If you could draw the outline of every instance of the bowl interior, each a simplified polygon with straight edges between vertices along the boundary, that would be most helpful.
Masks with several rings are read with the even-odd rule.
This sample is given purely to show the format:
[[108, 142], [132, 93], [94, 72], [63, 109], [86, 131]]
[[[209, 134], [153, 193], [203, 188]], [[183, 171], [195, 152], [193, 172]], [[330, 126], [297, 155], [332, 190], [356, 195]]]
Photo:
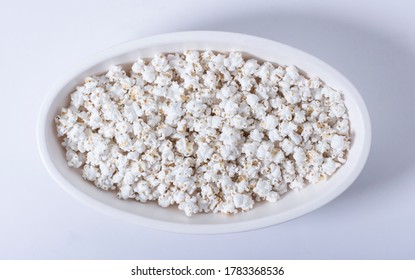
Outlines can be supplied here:
[[[79, 199], [112, 215], [134, 222], [167, 230], [203, 233], [238, 231], [279, 223], [309, 212], [333, 199], [347, 188], [361, 171], [368, 153], [370, 138], [370, 125], [365, 106], [357, 90], [339, 73], [323, 62], [309, 55], [290, 47], [267, 40], [239, 34], [215, 33], [209, 32], [192, 33], [194, 35], [166, 35], [130, 42], [100, 54], [85, 63], [56, 88], [46, 108], [40, 133], [42, 157], [55, 179], [68, 191]], [[138, 58], [148, 58], [159, 52], [180, 52], [187, 49], [208, 50], [223, 52], [239, 50], [250, 56], [282, 65], [295, 65], [309, 76], [319, 76], [326, 84], [343, 91], [350, 119], [352, 143], [347, 162], [328, 180], [315, 185], [309, 185], [300, 192], [289, 191], [278, 203], [257, 203], [252, 211], [236, 215], [204, 214], [187, 217], [175, 207], [162, 208], [154, 203], [142, 204], [133, 200], [126, 201], [117, 199], [114, 192], [104, 192], [81, 178], [79, 170], [67, 167], [64, 150], [57, 136], [54, 120], [61, 108], [69, 104], [69, 96], [76, 86], [82, 82], [86, 76], [107, 71], [110, 65], [129, 65]]]

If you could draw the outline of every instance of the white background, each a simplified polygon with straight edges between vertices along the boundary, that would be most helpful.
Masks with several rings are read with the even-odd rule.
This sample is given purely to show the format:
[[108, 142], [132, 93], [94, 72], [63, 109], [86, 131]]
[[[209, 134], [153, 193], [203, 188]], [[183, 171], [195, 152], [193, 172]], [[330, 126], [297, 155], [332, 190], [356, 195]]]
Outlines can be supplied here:
[[[0, 259], [153, 259], [197, 258], [206, 259], [263, 259], [267, 258], [284, 259], [415, 259], [415, 159], [414, 92], [415, 34], [414, 5], [409, 1], [325, 1], [186, 1], [138, 1], [8, 1], [0, 0], [0, 112], [1, 124], [0, 149]], [[104, 215], [78, 202], [58, 187], [48, 174], [41, 162], [36, 145], [35, 124], [41, 102], [53, 83], [71, 67], [90, 55], [117, 44], [149, 35], [184, 30], [222, 30], [246, 33], [273, 39], [301, 49], [324, 60], [339, 70], [355, 84], [365, 99], [372, 119], [373, 131], [372, 148], [368, 162], [360, 177], [344, 194], [329, 204], [305, 216], [280, 225], [244, 233], [221, 235], [192, 235], [169, 233], [145, 228], [123, 222]]]

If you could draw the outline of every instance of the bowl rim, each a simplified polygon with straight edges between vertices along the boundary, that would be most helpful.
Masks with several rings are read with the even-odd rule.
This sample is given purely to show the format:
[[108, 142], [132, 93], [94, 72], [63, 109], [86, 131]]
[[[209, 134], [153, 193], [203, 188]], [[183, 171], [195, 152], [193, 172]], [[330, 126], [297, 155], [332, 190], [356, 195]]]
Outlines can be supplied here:
[[[307, 214], [325, 205], [343, 193], [356, 179], [363, 169], [369, 154], [371, 143], [371, 123], [368, 111], [363, 98], [351, 82], [335, 69], [320, 59], [298, 49], [272, 40], [246, 34], [218, 31], [184, 31], [155, 35], [126, 42], [109, 48], [90, 56], [71, 68], [53, 85], [43, 100], [37, 119], [36, 137], [38, 150], [42, 161], [51, 177], [68, 193], [75, 198], [85, 204], [108, 215], [128, 222], [155, 229], [173, 232], [199, 234], [210, 234], [229, 233], [253, 230], [278, 224]], [[283, 215], [279, 214], [278, 219], [272, 215], [253, 220], [232, 223], [231, 227], [227, 224], [181, 224], [153, 219], [126, 212], [92, 198], [76, 188], [60, 174], [52, 160], [46, 142], [46, 136], [47, 122], [49, 110], [55, 98], [64, 87], [81, 73], [94, 65], [126, 52], [145, 46], [193, 40], [200, 40], [214, 37], [214, 41], [221, 41], [221, 38], [259, 43], [293, 51], [328, 70], [340, 78], [342, 83], [354, 90], [353, 98], [362, 116], [362, 121], [365, 134], [362, 150], [360, 154], [358, 163], [353, 168], [352, 176], [345, 179], [342, 188], [338, 188], [322, 198], [316, 199], [289, 211]]]

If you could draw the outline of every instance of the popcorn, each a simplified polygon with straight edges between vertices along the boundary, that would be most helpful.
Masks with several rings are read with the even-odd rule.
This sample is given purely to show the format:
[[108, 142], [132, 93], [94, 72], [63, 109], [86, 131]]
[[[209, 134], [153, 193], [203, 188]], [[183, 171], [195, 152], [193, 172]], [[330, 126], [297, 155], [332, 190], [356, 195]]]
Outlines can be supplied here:
[[233, 196], [233, 203], [235, 208], [241, 208], [241, 210], [246, 211], [247, 211], [253, 208], [254, 202], [251, 196], [246, 194], [240, 194], [238, 193]]
[[323, 172], [330, 176], [334, 173], [337, 168], [341, 165], [340, 163], [336, 163], [333, 159], [329, 158], [327, 158], [326, 160], [325, 158], [323, 165], [322, 163], [322, 168]]
[[82, 177], [103, 190], [115, 191], [120, 199], [134, 199], [142, 204], [154, 200], [162, 207], [176, 206], [188, 216], [208, 212], [228, 214], [249, 211], [257, 201], [277, 202], [290, 190], [300, 190], [310, 183], [314, 184], [333, 175], [346, 160], [347, 152], [350, 148], [350, 131], [349, 121], [342, 93], [324, 84], [318, 77], [308, 78], [293, 65], [285, 67], [273, 65], [269, 62], [260, 63], [254, 59], [245, 59], [240, 52], [220, 53], [189, 50], [182, 53], [158, 54], [151, 60], [138, 59], [129, 70], [114, 65], [103, 75], [87, 77], [84, 84], [76, 88], [70, 97], [70, 104], [56, 117], [57, 133], [65, 147], [68, 166], [82, 169]]
[[272, 187], [271, 183], [267, 180], [261, 179], [259, 179], [253, 191], [257, 196], [260, 199], [266, 198], [269, 194], [272, 188]]
[[244, 62], [244, 59], [242, 58], [242, 54], [238, 52], [232, 52], [234, 53], [229, 53], [229, 54], [223, 61], [224, 66], [228, 68], [229, 71], [234, 71], [242, 66]]
[[68, 165], [68, 166], [78, 168], [83, 164], [83, 157], [80, 157], [77, 152], [76, 152], [69, 148], [66, 152], [66, 158]]
[[333, 150], [334, 153], [337, 154], [341, 154], [343, 150], [347, 149], [348, 147], [348, 142], [346, 137], [335, 134], [335, 135], [332, 136], [330, 145]]
[[278, 127], [279, 122], [277, 117], [273, 115], [268, 115], [264, 118], [266, 119], [261, 123], [261, 127], [266, 130], [271, 130], [276, 129], [277, 125]]
[[254, 94], [248, 94], [246, 97], [246, 101], [248, 105], [252, 107], [256, 106], [259, 100], [258, 96]]

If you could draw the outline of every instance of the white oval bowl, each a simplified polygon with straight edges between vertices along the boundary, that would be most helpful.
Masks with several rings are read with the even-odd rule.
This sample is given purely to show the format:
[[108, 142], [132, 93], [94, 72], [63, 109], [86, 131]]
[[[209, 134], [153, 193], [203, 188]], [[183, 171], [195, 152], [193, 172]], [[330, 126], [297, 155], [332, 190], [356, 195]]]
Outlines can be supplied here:
[[[208, 31], [194, 31], [159, 35], [132, 41], [115, 47], [98, 54], [81, 64], [65, 77], [50, 93], [44, 102], [39, 115], [37, 133], [38, 145], [42, 159], [47, 169], [56, 182], [74, 197], [86, 204], [117, 218], [144, 226], [169, 231], [200, 234], [227, 233], [250, 230], [273, 225], [304, 215], [328, 203], [347, 189], [357, 177], [363, 168], [368, 156], [371, 140], [370, 118], [364, 102], [356, 88], [342, 75], [324, 62], [302, 51], [274, 41], [242, 34]], [[208, 213], [188, 217], [174, 206], [163, 208], [153, 203], [142, 204], [134, 200], [126, 201], [117, 199], [114, 192], [104, 192], [81, 178], [80, 171], [67, 166], [64, 149], [57, 136], [54, 119], [61, 109], [69, 104], [69, 96], [76, 86], [82, 83], [84, 78], [89, 75], [105, 72], [111, 65], [130, 64], [138, 58], [148, 58], [159, 52], [181, 52], [188, 49], [205, 50], [213, 50], [221, 52], [241, 51], [250, 56], [282, 65], [295, 65], [309, 76], [317, 75], [331, 87], [342, 90], [350, 118], [352, 142], [347, 161], [329, 180], [314, 185], [310, 185], [298, 192], [291, 191], [276, 203], [257, 203], [252, 211], [235, 215], [227, 215]]]

